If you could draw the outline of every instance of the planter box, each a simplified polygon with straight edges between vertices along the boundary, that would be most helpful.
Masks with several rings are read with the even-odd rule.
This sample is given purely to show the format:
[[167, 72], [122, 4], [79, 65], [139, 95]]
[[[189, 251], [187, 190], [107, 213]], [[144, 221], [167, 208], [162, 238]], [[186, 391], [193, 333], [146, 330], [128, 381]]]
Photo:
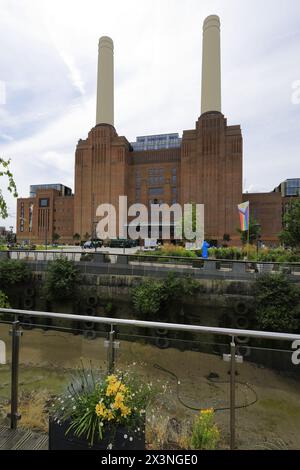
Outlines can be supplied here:
[[[92, 447], [89, 445], [88, 441], [81, 437], [80, 438], [74, 435], [71, 430], [66, 436], [66, 432], [70, 425], [70, 421], [64, 422], [59, 424], [53, 420], [49, 418], [49, 450], [106, 450], [111, 442], [110, 435], [104, 435], [102, 440], [97, 440]], [[120, 426], [117, 428], [113, 443], [112, 450], [145, 450], [145, 443], [144, 424], [140, 426], [141, 432], [135, 432], [124, 427]], [[127, 438], [123, 437], [127, 434]], [[134, 438], [131, 442], [130, 438]]]

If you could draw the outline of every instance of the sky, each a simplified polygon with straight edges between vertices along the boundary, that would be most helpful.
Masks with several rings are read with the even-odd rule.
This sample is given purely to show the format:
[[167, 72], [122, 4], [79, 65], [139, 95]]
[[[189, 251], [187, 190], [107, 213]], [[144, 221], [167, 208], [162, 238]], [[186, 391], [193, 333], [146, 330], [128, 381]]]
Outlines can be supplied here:
[[[257, 192], [270, 191], [286, 178], [300, 177], [300, 1], [295, 0], [168, 0], [0, 0], [0, 156], [10, 159], [20, 198], [29, 196], [29, 184], [62, 183], [74, 189], [74, 152], [79, 138], [86, 138], [89, 131], [95, 124], [98, 38], [106, 34], [114, 40], [115, 76], [115, 126], [119, 135], [125, 135], [130, 142], [140, 135], [179, 132], [194, 128], [200, 113], [202, 31], [203, 20], [210, 14], [219, 14], [221, 22], [222, 82], [222, 110], [230, 125], [240, 124], [243, 132], [244, 150], [243, 191]], [[15, 226], [16, 202], [6, 190], [6, 183], [2, 177], [0, 184], [8, 203], [10, 217], [4, 221], [0, 220], [0, 225]]]

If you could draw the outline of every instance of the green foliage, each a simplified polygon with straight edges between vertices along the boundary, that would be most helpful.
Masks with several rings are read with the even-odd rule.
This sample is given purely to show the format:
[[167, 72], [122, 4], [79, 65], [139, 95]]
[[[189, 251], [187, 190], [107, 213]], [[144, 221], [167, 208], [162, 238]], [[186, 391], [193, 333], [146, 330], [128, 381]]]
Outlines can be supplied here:
[[10, 303], [9, 305], [8, 299], [4, 292], [0, 290], [0, 308], [10, 308]]
[[147, 255], [145, 256], [161, 257], [165, 256], [174, 257], [178, 257], [197, 258], [195, 251], [190, 250], [186, 250], [184, 247], [171, 244], [168, 244], [164, 245], [159, 249], [153, 251], [149, 251], [141, 252], [140, 255], [142, 256]]
[[300, 289], [289, 281], [287, 277], [282, 273], [266, 274], [259, 277], [255, 282], [254, 295], [256, 303], [256, 317], [258, 325], [261, 329], [282, 332], [293, 332], [299, 329], [299, 315], [298, 310], [300, 299]]
[[[190, 202], [191, 206], [191, 213], [184, 213], [182, 220], [178, 222], [176, 228], [175, 227], [176, 232], [175, 233], [179, 235], [179, 233], [184, 240], [185, 238], [185, 232], [188, 228], [193, 230], [191, 231], [196, 232], [197, 220], [196, 203], [194, 202]], [[190, 217], [192, 222], [192, 226], [190, 228], [189, 225], [189, 221]]]
[[80, 241], [81, 237], [79, 233], [75, 233], [73, 236], [73, 240], [76, 241]]
[[208, 409], [206, 410], [202, 410], [196, 419], [193, 425], [192, 431], [191, 442], [191, 448], [197, 450], [215, 450], [220, 440], [220, 433], [218, 428], [214, 423], [214, 413], [213, 409]]
[[[0, 178], [4, 176], [8, 178], [8, 184], [7, 189], [15, 198], [19, 196], [18, 195], [16, 185], [12, 174], [9, 168], [11, 159], [6, 160], [0, 157]], [[8, 217], [8, 209], [6, 201], [4, 199], [3, 193], [1, 188], [2, 184], [1, 183], [0, 190], [0, 216], [4, 219]]]
[[60, 238], [60, 235], [58, 233], [54, 233], [53, 236], [53, 242], [57, 242]]
[[112, 302], [108, 302], [104, 307], [105, 314], [108, 315], [113, 313], [114, 311], [114, 306]]
[[145, 319], [151, 318], [154, 319], [158, 318], [163, 311], [165, 314], [170, 311], [174, 314], [180, 309], [184, 296], [193, 296], [198, 291], [199, 287], [198, 282], [189, 277], [181, 278], [176, 277], [174, 273], [169, 273], [167, 278], [161, 281], [157, 281], [152, 279], [146, 279], [137, 287], [133, 288], [132, 295], [133, 306], [138, 315]]
[[292, 248], [300, 248], [300, 199], [295, 199], [290, 202], [289, 206], [284, 215], [283, 220], [283, 224], [284, 228], [282, 232], [280, 233], [279, 237], [282, 243]]
[[[259, 237], [261, 229], [261, 227], [255, 219], [250, 214], [249, 223], [249, 243], [252, 244], [256, 242]], [[241, 240], [244, 246], [248, 241], [248, 231], [243, 231], [239, 228], [238, 227], [237, 231], [240, 235]]]
[[69, 423], [70, 425], [67, 432], [73, 431], [76, 436], [86, 438], [92, 446], [96, 440], [102, 439], [105, 433], [108, 433], [112, 445], [117, 426], [124, 426], [134, 434], [138, 431], [137, 427], [143, 428], [146, 410], [155, 394], [155, 389], [131, 371], [118, 371], [114, 374], [108, 375], [100, 371], [88, 370], [82, 368], [72, 377], [72, 381], [65, 394], [54, 401], [53, 419]]
[[77, 296], [78, 292], [79, 283], [81, 278], [80, 273], [73, 262], [64, 257], [61, 257], [52, 262], [49, 263], [46, 275], [45, 288], [46, 296], [48, 300], [68, 300], [73, 298]]
[[211, 258], [218, 259], [239, 260], [243, 258], [243, 253], [241, 249], [234, 247], [225, 248], [227, 247], [222, 247], [220, 248], [209, 248], [208, 250], [210, 259]]
[[141, 284], [133, 289], [132, 295], [132, 299], [135, 311], [143, 318], [147, 320], [148, 316], [152, 317], [156, 317], [160, 311], [161, 305], [166, 298], [165, 295], [165, 291], [163, 282], [150, 279], [145, 279]]
[[266, 248], [262, 248], [257, 251], [256, 247], [246, 245], [243, 248], [231, 247], [209, 248], [209, 258], [216, 259], [241, 260], [248, 256], [249, 260], [265, 262], [300, 262], [300, 252], [297, 252], [282, 248], [283, 247], [272, 249]]
[[27, 266], [25, 261], [8, 259], [0, 260], [0, 285], [7, 287], [19, 283], [26, 282], [30, 279], [31, 273], [30, 268]]

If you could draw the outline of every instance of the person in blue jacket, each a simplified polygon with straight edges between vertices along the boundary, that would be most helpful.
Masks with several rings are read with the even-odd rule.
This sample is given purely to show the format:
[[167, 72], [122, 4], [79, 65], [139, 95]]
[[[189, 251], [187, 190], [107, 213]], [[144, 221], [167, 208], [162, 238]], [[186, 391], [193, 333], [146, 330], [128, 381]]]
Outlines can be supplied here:
[[210, 246], [210, 244], [205, 240], [204, 239], [202, 246], [202, 258], [208, 259], [206, 258], [208, 258], [208, 249]]

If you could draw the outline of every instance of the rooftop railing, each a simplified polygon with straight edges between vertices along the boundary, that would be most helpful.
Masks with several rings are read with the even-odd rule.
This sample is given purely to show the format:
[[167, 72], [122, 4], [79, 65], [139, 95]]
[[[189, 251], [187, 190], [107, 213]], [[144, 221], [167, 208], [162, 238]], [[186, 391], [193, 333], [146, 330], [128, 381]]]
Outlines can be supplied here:
[[[160, 421], [169, 423], [165, 432], [169, 432], [175, 421], [177, 430], [183, 428], [182, 423], [193, 418], [196, 412], [206, 408], [214, 408], [218, 425], [222, 431], [224, 448], [300, 448], [300, 351], [300, 335], [292, 334], [151, 321], [11, 309], [0, 309], [0, 339], [5, 341], [7, 350], [11, 355], [10, 367], [1, 366], [7, 384], [10, 373], [10, 389], [0, 390], [1, 397], [5, 391], [10, 403], [10, 426], [15, 429], [20, 418], [19, 404], [24, 392], [31, 392], [34, 401], [39, 390], [46, 388], [51, 397], [57, 392], [59, 387], [65, 384], [67, 370], [72, 370], [82, 359], [106, 367], [109, 372], [128, 363], [153, 381], [158, 378], [164, 383], [170, 380], [170, 390], [165, 398], [158, 398], [164, 418], [154, 415], [149, 417], [149, 427], [157, 426]], [[22, 406], [25, 421], [27, 410]], [[161, 430], [154, 432], [160, 436]]]

